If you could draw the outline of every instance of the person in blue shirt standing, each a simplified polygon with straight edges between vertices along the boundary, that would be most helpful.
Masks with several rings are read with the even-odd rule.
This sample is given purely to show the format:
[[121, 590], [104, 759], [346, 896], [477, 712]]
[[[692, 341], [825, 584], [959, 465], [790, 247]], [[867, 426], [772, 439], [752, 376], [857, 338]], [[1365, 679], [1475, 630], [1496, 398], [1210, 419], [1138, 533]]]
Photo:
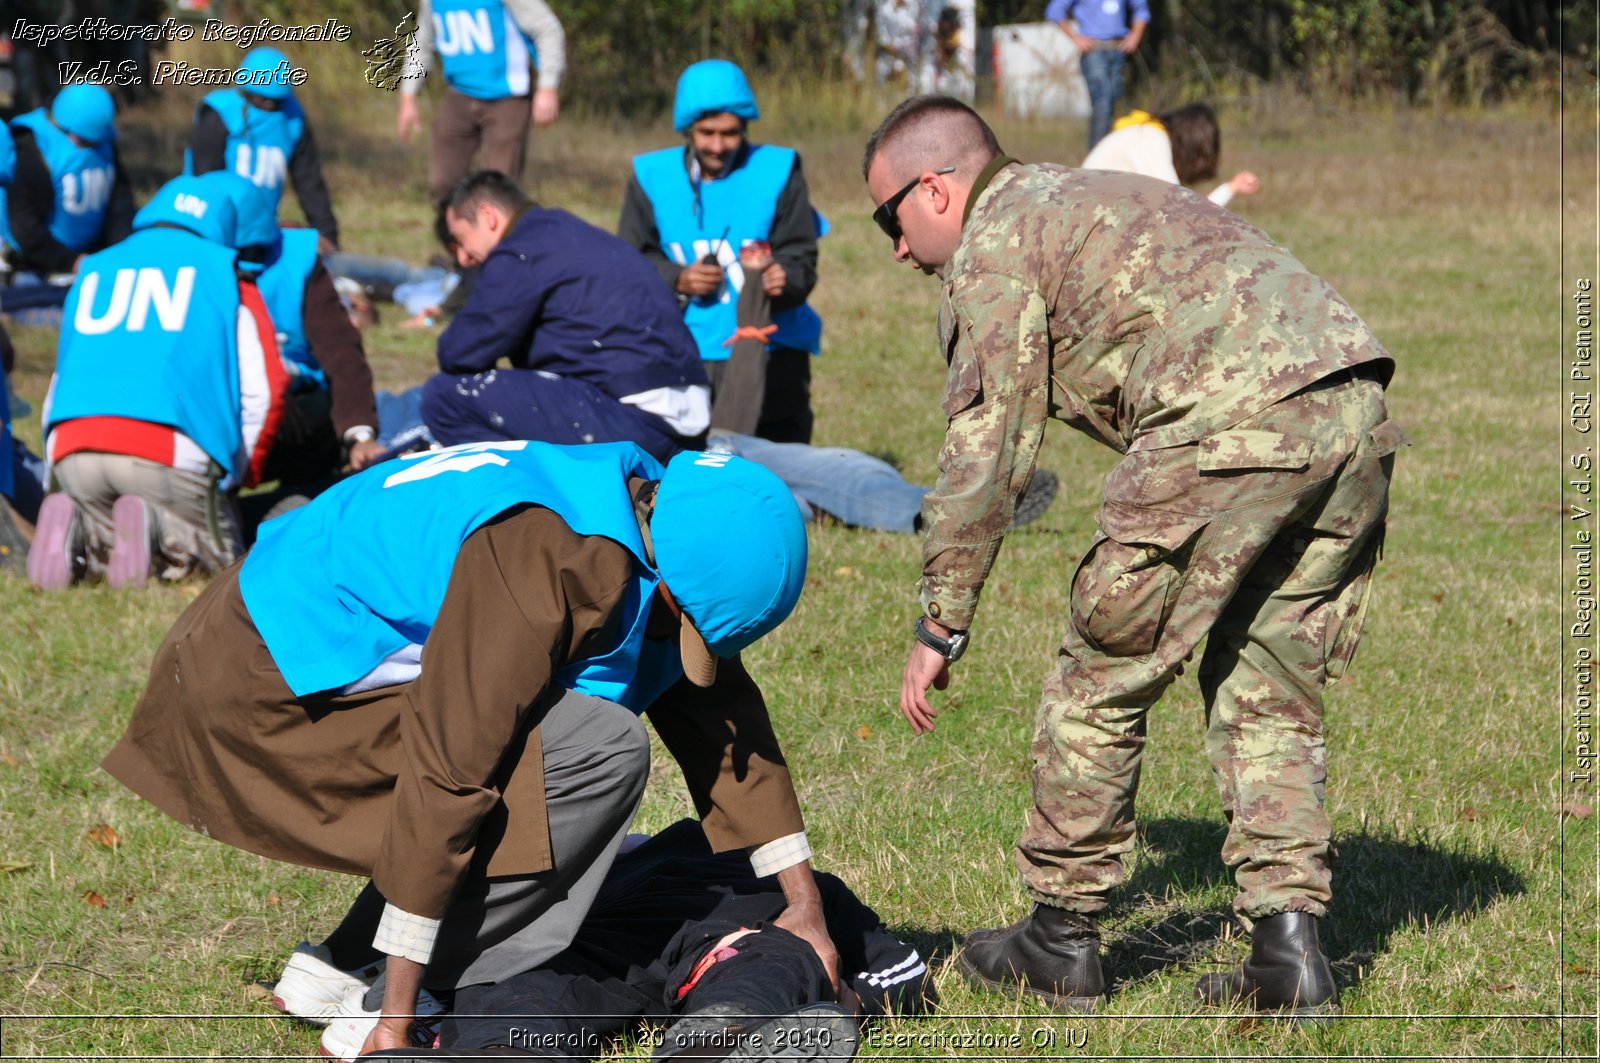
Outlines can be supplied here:
[[313, 130], [293, 92], [290, 77], [294, 68], [285, 54], [271, 47], [256, 47], [245, 54], [235, 76], [236, 86], [207, 93], [196, 110], [185, 159], [185, 173], [202, 174], [217, 170], [232, 170], [270, 194], [275, 212], [286, 180], [293, 180], [295, 193], [306, 219], [320, 233], [319, 250], [327, 252], [338, 248], [339, 233]]
[[[530, 125], [546, 127], [559, 117], [559, 86], [566, 64], [564, 28], [544, 0], [421, 0], [416, 40], [402, 78], [397, 124], [402, 139], [408, 138], [422, 126], [416, 97], [436, 53], [447, 87], [432, 120], [428, 180], [430, 201], [438, 204], [460, 180], [475, 169], [497, 170], [519, 184], [522, 178]], [[536, 85], [530, 74], [530, 65], [537, 68]]]
[[[1087, 148], [1091, 149], [1110, 131], [1116, 102], [1123, 90], [1123, 70], [1126, 58], [1136, 53], [1150, 19], [1148, 0], [1050, 0], [1044, 18], [1059, 24], [1081, 52], [1081, 68], [1086, 81], [1091, 103]], [[1075, 29], [1069, 20], [1076, 20]]]
[[731, 456], [684, 452], [664, 466], [630, 443], [568, 448], [514, 440], [449, 448], [372, 466], [263, 528], [254, 550], [201, 593], [164, 640], [126, 734], [103, 762], [107, 771], [190, 829], [269, 858], [369, 877], [363, 901], [381, 908], [371, 946], [387, 955], [382, 983], [356, 999], [368, 1023], [330, 1026], [322, 1052], [340, 1057], [403, 1046], [422, 996], [503, 981], [561, 952], [575, 936], [611, 865], [651, 773], [644, 713], [677, 762], [714, 850], [747, 849], [754, 874], [775, 874], [788, 906], [774, 922], [808, 942], [837, 986], [837, 952], [827, 933], [799, 805], [759, 687], [740, 663], [739, 652], [778, 626], [795, 607], [805, 582], [808, 543], [790, 494], [770, 472]]
[[563, 444], [630, 441], [662, 460], [680, 450], [701, 447], [710, 418], [709, 386], [696, 347], [672, 296], [643, 257], [619, 238], [560, 210], [540, 207], [502, 173], [483, 170], [460, 181], [439, 209], [439, 229], [463, 267], [482, 266], [469, 298], [437, 342], [440, 373], [424, 385], [420, 414], [435, 438], [446, 445], [504, 439], [530, 439]]
[[[621, 238], [642, 251], [677, 296], [715, 391], [723, 389], [732, 338], [740, 328], [739, 305], [745, 285], [756, 283], [771, 300], [771, 327], [758, 417], [741, 431], [779, 443], [810, 443], [813, 419], [810, 403], [810, 358], [820, 352], [822, 321], [806, 301], [817, 281], [817, 239], [825, 227], [811, 205], [799, 154], [790, 148], [751, 143], [747, 135], [747, 124], [760, 116], [756, 98], [742, 69], [726, 60], [706, 60], [687, 67], [678, 81], [673, 114], [674, 128], [689, 144], [636, 156], [617, 228]], [[753, 278], [741, 264], [741, 250], [762, 243], [771, 245], [770, 263]]]
[[18, 274], [35, 274], [41, 281], [51, 275], [72, 274], [85, 254], [123, 240], [131, 231], [134, 212], [131, 188], [116, 152], [115, 105], [111, 96], [101, 85], [82, 84], [65, 87], [50, 104], [12, 119], [10, 126], [15, 151], [14, 173], [9, 187], [0, 186], [0, 235], [7, 259]]

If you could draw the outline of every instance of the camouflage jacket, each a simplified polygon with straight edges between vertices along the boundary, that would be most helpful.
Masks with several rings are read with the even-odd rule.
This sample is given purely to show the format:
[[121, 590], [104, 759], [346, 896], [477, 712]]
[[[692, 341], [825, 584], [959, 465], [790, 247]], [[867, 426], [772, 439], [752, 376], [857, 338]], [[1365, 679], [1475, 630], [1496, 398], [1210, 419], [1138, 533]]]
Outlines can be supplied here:
[[943, 408], [949, 419], [937, 485], [924, 501], [923, 609], [955, 630], [968, 628], [1021, 489], [1031, 474], [1047, 419], [1059, 419], [1122, 453], [1193, 444], [1348, 366], [1391, 358], [1351, 308], [1332, 288], [1242, 218], [1181, 187], [1138, 176], [1007, 161], [981, 174], [969, 197], [960, 243], [944, 269], [938, 341], [949, 366]]

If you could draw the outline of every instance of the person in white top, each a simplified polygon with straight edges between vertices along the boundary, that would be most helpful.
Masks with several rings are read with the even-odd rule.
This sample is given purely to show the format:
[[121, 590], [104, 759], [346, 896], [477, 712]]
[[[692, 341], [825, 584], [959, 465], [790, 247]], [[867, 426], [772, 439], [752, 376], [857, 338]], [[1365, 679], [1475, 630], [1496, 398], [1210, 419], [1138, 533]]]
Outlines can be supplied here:
[[[1158, 116], [1137, 110], [1117, 121], [1113, 131], [1099, 141], [1080, 164], [1082, 168], [1136, 173], [1177, 184], [1192, 185], [1216, 177], [1220, 155], [1220, 131], [1213, 108], [1204, 103], [1194, 103]], [[1234, 196], [1255, 194], [1260, 188], [1260, 179], [1252, 172], [1242, 170], [1212, 190], [1207, 197], [1219, 206], [1226, 206]]]

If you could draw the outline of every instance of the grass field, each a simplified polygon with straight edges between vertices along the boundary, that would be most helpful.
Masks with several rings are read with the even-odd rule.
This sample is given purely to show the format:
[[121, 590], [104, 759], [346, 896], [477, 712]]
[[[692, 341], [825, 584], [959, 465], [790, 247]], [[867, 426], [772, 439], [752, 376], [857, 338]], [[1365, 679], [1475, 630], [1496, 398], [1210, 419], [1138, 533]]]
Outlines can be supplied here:
[[[1417, 444], [1400, 458], [1386, 553], [1357, 666], [1329, 695], [1329, 801], [1337, 834], [1336, 903], [1322, 933], [1340, 978], [1347, 1018], [1325, 1029], [1293, 1029], [1193, 1007], [1193, 978], [1237, 961], [1247, 948], [1226, 916], [1232, 887], [1217, 857], [1224, 830], [1202, 748], [1201, 706], [1192, 678], [1181, 679], [1151, 715], [1137, 852], [1107, 927], [1111, 996], [1096, 1017], [1065, 1020], [1020, 1000], [971, 991], [948, 965], [951, 943], [965, 930], [1009, 921], [1026, 910], [1009, 857], [1027, 800], [1027, 743], [1039, 685], [1066, 620], [1066, 583], [1091, 534], [1099, 480], [1115, 456], [1056, 425], [1042, 457], [1067, 486], [1045, 519], [1008, 539], [935, 734], [913, 738], [894, 707], [915, 599], [918, 547], [913, 538], [816, 527], [808, 589], [793, 619], [750, 652], [800, 784], [819, 867], [838, 873], [938, 962], [943, 1015], [881, 1026], [862, 1055], [883, 1057], [1594, 1058], [1597, 961], [1594, 816], [1563, 814], [1562, 753], [1571, 740], [1557, 686], [1562, 640], [1560, 427], [1566, 413], [1558, 355], [1571, 276], [1594, 274], [1594, 112], [1570, 115], [1567, 137], [1550, 109], [1467, 115], [1346, 113], [1264, 102], [1227, 109], [1226, 167], [1258, 171], [1266, 189], [1238, 209], [1335, 284], [1399, 359], [1390, 407]], [[295, 942], [327, 932], [358, 883], [255, 858], [184, 831], [95, 767], [128, 720], [154, 646], [199, 587], [174, 585], [139, 594], [90, 587], [47, 599], [14, 576], [0, 583], [0, 973], [0, 1056], [265, 1058], [314, 1055], [318, 1032], [271, 1013], [252, 984], [274, 978]], [[882, 104], [842, 90], [816, 95], [772, 91], [759, 135], [802, 148], [816, 203], [832, 220], [815, 301], [829, 331], [814, 383], [818, 441], [888, 455], [913, 479], [929, 483], [941, 434], [941, 365], [931, 342], [936, 284], [892, 264], [858, 179], [859, 149]], [[431, 252], [420, 153], [393, 144], [389, 100], [355, 91], [312, 100], [348, 247], [421, 259]], [[531, 168], [540, 197], [613, 225], [630, 154], [668, 141], [667, 123], [640, 130], [572, 115], [536, 140]], [[177, 166], [191, 95], [131, 115], [124, 141], [145, 193]], [[393, 315], [366, 337], [381, 386], [418, 384], [430, 370], [432, 337], [400, 331]], [[1081, 126], [999, 124], [1002, 144], [1023, 159], [1077, 161]], [[19, 393], [38, 406], [52, 365], [53, 335], [19, 329]], [[659, 828], [688, 810], [670, 760], [660, 754], [639, 826]], [[18, 428], [36, 446], [37, 413]]]

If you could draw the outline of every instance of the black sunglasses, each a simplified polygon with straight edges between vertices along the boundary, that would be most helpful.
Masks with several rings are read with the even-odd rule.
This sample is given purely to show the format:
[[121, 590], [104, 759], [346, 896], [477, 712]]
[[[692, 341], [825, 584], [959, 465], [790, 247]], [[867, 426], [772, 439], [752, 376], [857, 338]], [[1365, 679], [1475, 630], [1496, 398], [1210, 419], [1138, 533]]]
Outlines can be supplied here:
[[[874, 210], [872, 219], [884, 233], [894, 242], [898, 242], [903, 234], [898, 221], [898, 210], [903, 201], [920, 182], [922, 175], [920, 174]], [[955, 172], [957, 167], [949, 166], [931, 171], [937, 175], [946, 175]]]

